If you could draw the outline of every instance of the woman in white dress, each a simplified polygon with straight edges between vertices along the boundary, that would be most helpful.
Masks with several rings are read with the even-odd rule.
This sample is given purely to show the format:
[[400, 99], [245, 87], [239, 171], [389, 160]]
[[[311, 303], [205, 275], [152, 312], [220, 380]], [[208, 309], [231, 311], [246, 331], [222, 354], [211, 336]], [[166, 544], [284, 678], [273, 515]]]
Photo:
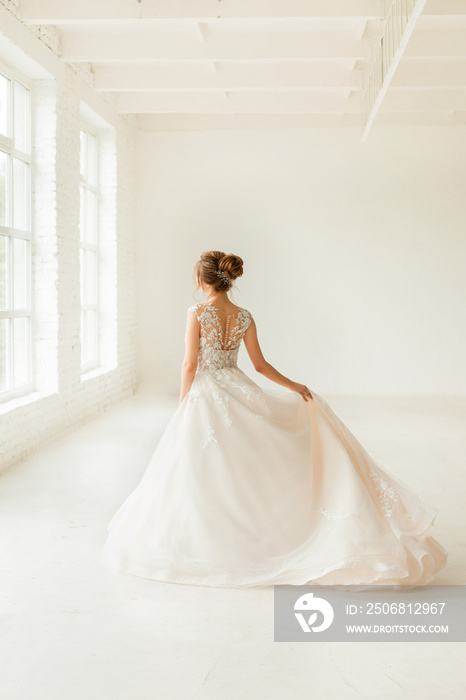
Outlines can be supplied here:
[[[179, 406], [170, 419], [137, 487], [125, 500], [110, 521], [103, 554], [105, 563], [120, 572], [168, 582], [214, 586], [238, 587], [303, 584], [369, 587], [373, 585], [403, 586], [427, 584], [447, 561], [448, 553], [432, 535], [437, 509], [422, 502], [410, 487], [377, 465], [321, 396], [281, 374], [264, 359], [257, 337], [256, 325], [250, 311], [234, 305], [227, 295], [236, 279], [243, 274], [243, 261], [237, 256], [217, 251], [204, 252], [194, 268], [196, 285], [207, 294], [207, 299], [188, 308]], [[242, 341], [257, 371], [283, 388], [261, 388], [237, 366], [237, 355]]]

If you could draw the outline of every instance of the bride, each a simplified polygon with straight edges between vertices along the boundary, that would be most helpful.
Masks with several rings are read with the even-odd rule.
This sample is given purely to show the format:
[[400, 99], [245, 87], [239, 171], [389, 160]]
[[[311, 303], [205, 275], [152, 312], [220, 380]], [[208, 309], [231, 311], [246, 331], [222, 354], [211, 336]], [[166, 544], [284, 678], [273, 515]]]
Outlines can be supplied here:
[[[228, 295], [235, 280], [243, 274], [242, 258], [218, 251], [203, 252], [194, 269], [195, 285], [207, 294], [207, 301], [194, 304], [188, 308], [179, 405], [170, 419], [137, 487], [125, 500], [110, 521], [103, 553], [105, 563], [118, 571], [161, 581], [210, 586], [244, 587], [283, 584], [385, 586], [422, 585], [428, 583], [447, 561], [448, 553], [431, 534], [438, 510], [422, 502], [409, 486], [379, 467], [320, 395], [281, 374], [263, 357], [252, 312], [233, 304]], [[237, 366], [237, 355], [242, 341], [257, 372], [286, 389], [261, 388]]]

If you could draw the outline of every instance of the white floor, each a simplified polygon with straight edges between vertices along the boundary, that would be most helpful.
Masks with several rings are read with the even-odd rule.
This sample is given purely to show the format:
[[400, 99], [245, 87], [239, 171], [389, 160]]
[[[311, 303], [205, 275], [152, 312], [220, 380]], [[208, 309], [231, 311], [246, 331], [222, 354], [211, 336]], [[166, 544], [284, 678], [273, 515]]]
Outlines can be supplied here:
[[[177, 403], [140, 393], [9, 470], [0, 477], [1, 492], [1, 650], [0, 695], [5, 700], [194, 700], [211, 698], [216, 700], [335, 699], [366, 698], [370, 700], [392, 698], [459, 700], [466, 697], [465, 643], [273, 643], [273, 587], [258, 589], [223, 589], [163, 583], [112, 572], [100, 563], [107, 522], [139, 480], [162, 431]], [[420, 497], [441, 510], [436, 522], [436, 537], [449, 552], [449, 564], [437, 576], [435, 583], [466, 583], [465, 514], [466, 399], [349, 399], [325, 396], [329, 403], [378, 463], [414, 487]]]

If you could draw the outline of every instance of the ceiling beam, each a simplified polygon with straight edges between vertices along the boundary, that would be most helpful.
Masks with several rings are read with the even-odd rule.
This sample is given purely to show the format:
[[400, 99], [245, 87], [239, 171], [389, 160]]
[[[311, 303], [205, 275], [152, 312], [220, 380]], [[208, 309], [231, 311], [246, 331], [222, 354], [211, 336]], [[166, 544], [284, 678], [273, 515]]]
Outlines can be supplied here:
[[[54, 24], [54, 25], [99, 23], [123, 23], [153, 20], [202, 20], [217, 21], [284, 18], [334, 19], [349, 18], [382, 19], [384, 15], [384, 0], [283, 0], [237, 0], [229, 2], [214, 0], [144, 0], [140, 4], [135, 0], [81, 0], [74, 2], [63, 0], [20, 0], [19, 12], [23, 21], [28, 24]], [[466, 16], [466, 5], [464, 0], [428, 0], [422, 16]]]
[[[358, 41], [347, 32], [331, 32], [327, 33], [270, 31], [234, 32], [215, 32], [202, 43], [194, 27], [192, 32], [161, 32], [156, 35], [149, 31], [113, 31], [100, 29], [84, 32], [73, 30], [63, 32], [61, 41], [62, 59], [66, 61], [83, 62], [134, 62], [174, 60], [246, 61], [265, 60], [308, 60], [369, 59], [372, 39], [368, 37]], [[408, 57], [466, 57], [466, 38], [464, 29], [440, 29], [418, 26], [403, 54]]]
[[462, 0], [427, 0], [426, 4], [423, 10], [422, 17], [431, 16], [445, 16], [456, 17], [454, 16], [462, 17], [466, 16], [466, 3]]
[[306, 92], [282, 93], [270, 92], [266, 93], [197, 91], [188, 93], [172, 92], [150, 93], [146, 92], [136, 93], [122, 92], [118, 94], [118, 111], [122, 113], [266, 113], [313, 113], [318, 112], [359, 113], [360, 105], [357, 92], [353, 92], [348, 98], [335, 92]]
[[[356, 91], [351, 92], [348, 98], [336, 92], [293, 92], [283, 93], [270, 91], [261, 93], [220, 91], [174, 92], [122, 92], [118, 93], [118, 111], [124, 113], [178, 113], [183, 114], [210, 113], [214, 114], [233, 113], [273, 113], [277, 114], [296, 113], [360, 113], [359, 97]], [[466, 111], [466, 87], [462, 88], [422, 89], [415, 90], [391, 89], [380, 106], [379, 112], [389, 112]]]
[[399, 88], [422, 89], [426, 87], [432, 88], [453, 87], [466, 87], [466, 60], [462, 59], [449, 59], [446, 61], [427, 59], [410, 59], [403, 57], [390, 84], [391, 88]]
[[254, 128], [287, 127], [332, 126], [342, 126], [355, 127], [359, 126], [359, 115], [355, 113], [349, 114], [330, 113], [310, 114], [262, 114], [258, 113], [252, 114], [138, 114], [136, 119], [137, 128], [142, 131], [199, 130], [225, 128]]
[[362, 72], [346, 70], [346, 62], [327, 62], [323, 64], [312, 62], [295, 62], [291, 61], [274, 63], [262, 62], [249, 63], [245, 62], [217, 62], [214, 73], [209, 62], [199, 61], [190, 62], [144, 63], [127, 65], [109, 64], [97, 64], [94, 70], [94, 88], [98, 91], [173, 91], [216, 90], [220, 89], [235, 90], [323, 90], [356, 89], [362, 86]]
[[380, 112], [413, 112], [466, 111], [466, 87], [458, 88], [421, 89], [413, 90], [396, 89], [392, 87], [387, 93], [379, 109]]
[[140, 4], [135, 0], [81, 0], [74, 2], [63, 0], [20, 0], [20, 16], [26, 24], [69, 24], [103, 22], [122, 22], [148, 20], [209, 20], [287, 18], [355, 18], [378, 19], [383, 17], [383, 0], [313, 0], [235, 0], [233, 2], [214, 0], [144, 0]]
[[62, 78], [65, 73], [64, 63], [48, 49], [45, 44], [32, 34], [30, 30], [19, 22], [10, 11], [0, 4], [0, 52], [3, 59], [16, 65], [18, 69], [34, 78], [42, 78], [57, 77]]
[[366, 59], [370, 52], [369, 38], [358, 41], [348, 32], [329, 32], [324, 34], [320, 32], [250, 31], [244, 33], [232, 32], [215, 32], [202, 43], [194, 27], [192, 32], [161, 32], [156, 35], [149, 31], [132, 32], [123, 30], [113, 31], [98, 29], [86, 32], [71, 30], [62, 33], [61, 44], [62, 59], [66, 61], [81, 62], [133, 62], [165, 60], [249, 60], [332, 59], [353, 58]]
[[404, 53], [404, 57], [466, 57], [466, 31], [461, 28], [454, 29], [450, 28], [427, 27], [422, 25], [422, 18], [420, 18], [415, 31], [405, 49]]
[[[225, 128], [297, 128], [320, 127], [349, 127], [354, 128], [359, 126], [359, 114], [320, 113], [318, 114], [172, 114], [142, 114], [137, 116], [137, 128], [143, 131], [198, 130]], [[378, 125], [394, 126], [407, 125], [413, 126], [452, 125], [466, 124], [466, 111], [458, 112], [439, 111], [435, 112], [411, 113], [395, 112], [378, 113]]]

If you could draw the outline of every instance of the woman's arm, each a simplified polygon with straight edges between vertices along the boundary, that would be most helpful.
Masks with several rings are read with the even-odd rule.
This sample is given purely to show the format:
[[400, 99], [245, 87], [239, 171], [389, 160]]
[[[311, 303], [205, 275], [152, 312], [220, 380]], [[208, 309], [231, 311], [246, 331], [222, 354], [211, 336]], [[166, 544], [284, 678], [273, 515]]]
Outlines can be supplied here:
[[305, 385], [297, 383], [286, 377], [279, 372], [269, 363], [265, 359], [262, 353], [257, 336], [257, 331], [254, 319], [251, 319], [251, 322], [244, 336], [244, 343], [256, 371], [260, 373], [272, 381], [300, 394], [306, 401], [313, 398], [311, 393]]
[[185, 338], [185, 353], [181, 370], [181, 385], [179, 403], [181, 403], [190, 388], [196, 372], [198, 361], [198, 357], [200, 330], [200, 325], [196, 316], [192, 311], [188, 311]]

